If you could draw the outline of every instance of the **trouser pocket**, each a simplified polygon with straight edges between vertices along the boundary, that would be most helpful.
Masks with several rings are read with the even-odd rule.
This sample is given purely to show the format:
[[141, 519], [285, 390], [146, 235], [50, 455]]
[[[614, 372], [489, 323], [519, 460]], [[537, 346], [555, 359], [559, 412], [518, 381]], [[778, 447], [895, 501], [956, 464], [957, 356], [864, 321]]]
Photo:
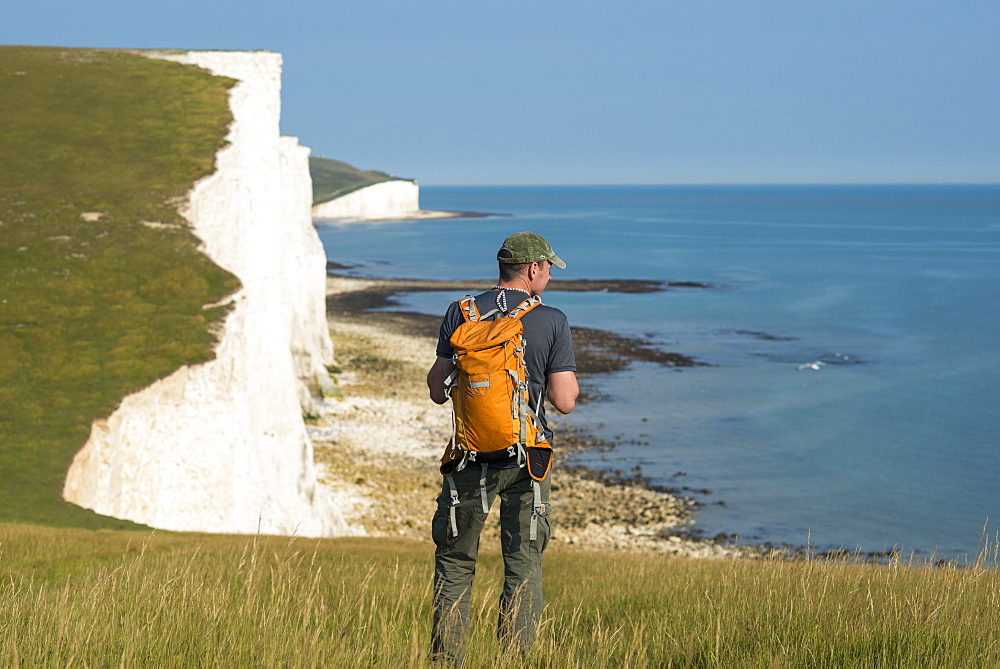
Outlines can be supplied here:
[[453, 505], [449, 487], [445, 481], [441, 494], [438, 497], [436, 510], [432, 519], [432, 539], [437, 547], [446, 547], [451, 545], [459, 538], [457, 506]]

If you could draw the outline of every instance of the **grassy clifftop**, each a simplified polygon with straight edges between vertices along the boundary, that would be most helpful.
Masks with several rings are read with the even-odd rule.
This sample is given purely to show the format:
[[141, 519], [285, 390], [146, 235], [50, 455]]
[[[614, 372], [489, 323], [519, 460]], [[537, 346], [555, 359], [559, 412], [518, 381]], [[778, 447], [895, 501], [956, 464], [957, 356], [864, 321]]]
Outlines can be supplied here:
[[119, 51], [79, 49], [0, 47], [0, 127], [4, 139], [0, 167], [0, 521], [87, 526], [122, 526], [120, 521], [104, 518], [63, 502], [60, 495], [67, 468], [88, 437], [92, 421], [110, 414], [124, 396], [168, 375], [180, 366], [213, 358], [212, 326], [224, 315], [222, 309], [203, 309], [238, 288], [238, 281], [197, 250], [199, 242], [177, 210], [195, 181], [211, 173], [231, 120], [227, 92], [234, 82], [191, 67]]
[[381, 171], [371, 170], [360, 170], [346, 163], [322, 157], [310, 157], [310, 171], [313, 183], [313, 206], [329, 201], [365, 187], [385, 181], [400, 180], [400, 178]]

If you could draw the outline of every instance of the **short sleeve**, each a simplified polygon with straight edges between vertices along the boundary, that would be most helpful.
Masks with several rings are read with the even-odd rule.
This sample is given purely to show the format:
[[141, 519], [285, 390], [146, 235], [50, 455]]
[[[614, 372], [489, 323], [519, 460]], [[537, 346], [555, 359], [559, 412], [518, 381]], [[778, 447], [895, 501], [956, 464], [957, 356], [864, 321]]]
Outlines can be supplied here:
[[559, 315], [554, 324], [553, 340], [547, 365], [546, 374], [568, 371], [573, 371], [577, 369], [571, 331], [567, 317], [561, 311], [555, 310]]
[[437, 356], [449, 359], [453, 357], [454, 352], [450, 344], [450, 339], [453, 332], [463, 320], [459, 310], [458, 302], [452, 302], [442, 320], [439, 330], [439, 336], [436, 351]]

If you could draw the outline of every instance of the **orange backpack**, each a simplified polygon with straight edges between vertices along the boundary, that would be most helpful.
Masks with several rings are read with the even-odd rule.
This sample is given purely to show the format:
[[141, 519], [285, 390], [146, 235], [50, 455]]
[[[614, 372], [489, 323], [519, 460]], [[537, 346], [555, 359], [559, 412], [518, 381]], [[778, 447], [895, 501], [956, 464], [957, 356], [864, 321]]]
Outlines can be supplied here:
[[[546, 440], [537, 412], [530, 407], [523, 330], [520, 317], [542, 303], [539, 296], [530, 296], [504, 316], [498, 309], [480, 315], [473, 296], [467, 295], [458, 301], [464, 320], [455, 330], [450, 339], [455, 370], [446, 381], [453, 406], [453, 435], [442, 459], [441, 473], [449, 479], [451, 474], [477, 461], [477, 454], [506, 450], [512, 456], [517, 456], [519, 464], [527, 467], [536, 489], [536, 515], [545, 515], [546, 510], [541, 503], [537, 482], [546, 478], [551, 462], [551, 447]], [[483, 475], [481, 482], [484, 511], [488, 511], [485, 486], [487, 463], [482, 463]], [[457, 492], [452, 484], [453, 507], [457, 505]], [[532, 517], [532, 534], [536, 523]]]

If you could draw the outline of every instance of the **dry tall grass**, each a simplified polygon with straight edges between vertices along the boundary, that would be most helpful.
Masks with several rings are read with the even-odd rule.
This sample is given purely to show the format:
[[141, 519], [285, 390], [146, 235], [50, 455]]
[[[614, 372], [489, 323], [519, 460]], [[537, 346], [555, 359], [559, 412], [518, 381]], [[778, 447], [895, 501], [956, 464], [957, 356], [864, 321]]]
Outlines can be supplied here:
[[[159, 666], [424, 666], [430, 616], [431, 550], [428, 544], [380, 539], [308, 540], [287, 538], [124, 533], [0, 525], [0, 665]], [[507, 656], [494, 639], [495, 607], [503, 567], [497, 553], [485, 546], [479, 569], [467, 666], [597, 667], [604, 666], [1000, 666], [1000, 580], [995, 543], [990, 543], [976, 565], [964, 567], [895, 563], [883, 566], [809, 561], [696, 560], [636, 554], [594, 553], [555, 547], [546, 559], [546, 610], [537, 645], [526, 660]]]

